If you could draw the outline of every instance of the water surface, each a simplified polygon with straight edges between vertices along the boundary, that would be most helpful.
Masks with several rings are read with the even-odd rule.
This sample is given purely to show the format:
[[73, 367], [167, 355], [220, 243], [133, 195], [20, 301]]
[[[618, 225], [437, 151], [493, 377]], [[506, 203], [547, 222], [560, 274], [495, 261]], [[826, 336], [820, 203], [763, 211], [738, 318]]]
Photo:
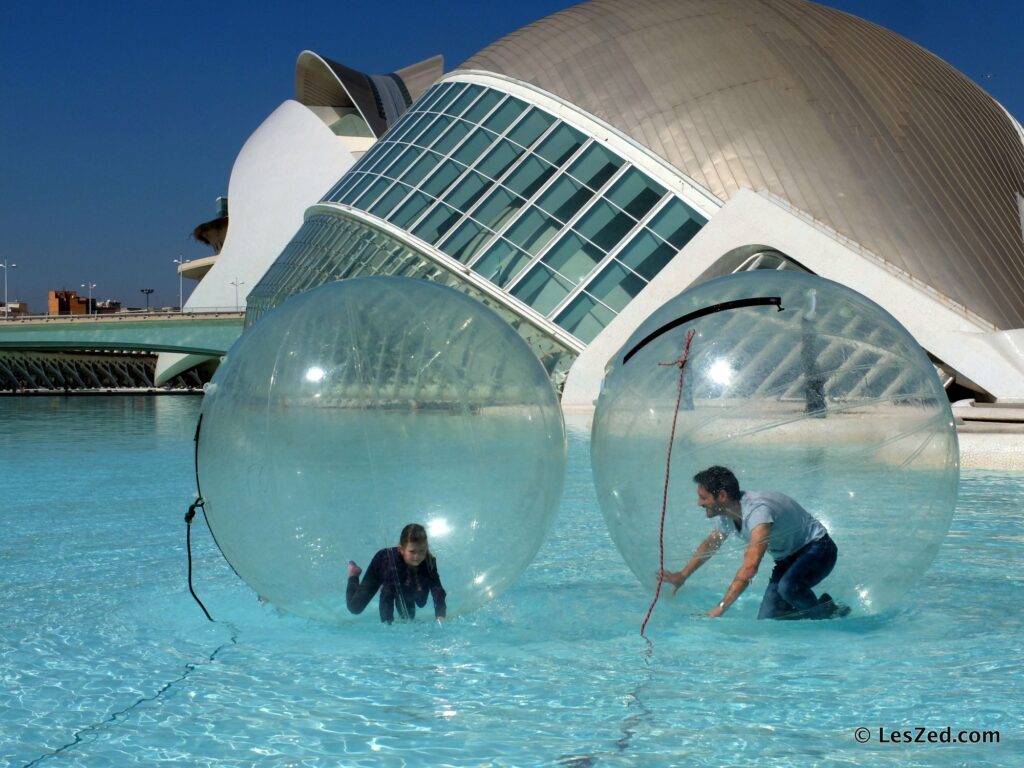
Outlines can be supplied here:
[[[412, 766], [919, 765], [1017, 766], [1024, 760], [1022, 631], [1023, 475], [968, 472], [962, 478], [959, 507], [936, 560], [901, 609], [885, 616], [812, 623], [756, 623], [757, 594], [749, 594], [721, 621], [695, 619], [673, 602], [658, 608], [648, 628], [650, 646], [637, 633], [650, 599], [612, 546], [595, 501], [586, 434], [571, 430], [568, 478], [560, 515], [535, 561], [504, 595], [477, 612], [442, 625], [425, 622], [384, 628], [372, 621], [329, 627], [263, 607], [220, 556], [204, 526], [194, 527], [195, 584], [217, 622], [209, 624], [187, 592], [184, 512], [193, 495], [192, 438], [199, 400], [185, 397], [0, 398], [0, 474], [5, 492], [0, 555], [2, 684], [0, 688], [0, 765], [121, 766], [173, 761], [200, 766]], [[999, 730], [999, 745], [879, 744], [878, 730], [915, 728]], [[690, 599], [713, 605], [727, 585], [695, 581]], [[853, 737], [857, 727], [871, 728], [871, 740], [862, 746]]]

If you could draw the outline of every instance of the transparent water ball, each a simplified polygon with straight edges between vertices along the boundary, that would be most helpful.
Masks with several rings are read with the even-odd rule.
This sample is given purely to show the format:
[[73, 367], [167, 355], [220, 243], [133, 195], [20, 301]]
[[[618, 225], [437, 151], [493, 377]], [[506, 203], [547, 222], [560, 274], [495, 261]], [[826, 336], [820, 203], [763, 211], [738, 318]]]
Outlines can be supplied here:
[[[447, 597], [448, 616], [469, 612], [500, 594], [532, 561], [556, 514], [564, 479], [566, 440], [558, 399], [543, 366], [512, 327], [475, 299], [430, 281], [373, 276], [335, 282], [293, 297], [259, 320], [238, 339], [208, 386], [202, 407], [197, 471], [210, 530], [231, 567], [262, 597], [287, 612], [332, 622], [350, 619], [345, 600], [348, 559], [365, 568], [378, 550], [399, 545], [400, 530], [410, 522], [424, 525]], [[361, 616], [378, 621], [375, 599]], [[431, 603], [417, 613], [432, 618]]]
[[[659, 563], [659, 528], [667, 468], [669, 473], [664, 539], [666, 568], [679, 571], [714, 525], [697, 505], [694, 474], [715, 464], [732, 469], [743, 490], [773, 490], [789, 495], [825, 525], [840, 550], [835, 570], [818, 587], [863, 616], [896, 607], [933, 559], [949, 527], [956, 501], [959, 476], [958, 445], [951, 408], [934, 366], [910, 334], [888, 312], [855, 291], [819, 277], [795, 272], [753, 271], [698, 284], [656, 310], [608, 364], [592, 427], [592, 466], [602, 512], [616, 546], [639, 581], [654, 589]], [[741, 562], [745, 544], [731, 535], [721, 550], [688, 580], [673, 602], [685, 610], [707, 610], [721, 599]], [[758, 574], [732, 613], [755, 616], [773, 564], [767, 553]], [[680, 365], [689, 331], [694, 333], [680, 388]], [[667, 465], [673, 414], [678, 414], [670, 461]], [[781, 305], [752, 302], [776, 297]]]

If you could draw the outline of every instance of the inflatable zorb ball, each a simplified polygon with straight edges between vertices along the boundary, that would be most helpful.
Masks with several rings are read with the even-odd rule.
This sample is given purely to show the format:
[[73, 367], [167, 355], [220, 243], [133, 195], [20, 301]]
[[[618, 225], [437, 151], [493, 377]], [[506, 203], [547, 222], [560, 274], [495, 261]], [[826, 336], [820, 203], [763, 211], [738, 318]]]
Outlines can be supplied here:
[[[207, 518], [217, 544], [236, 572], [262, 597], [287, 612], [332, 622], [352, 617], [345, 608], [346, 566], [350, 558], [365, 569], [378, 549], [398, 545], [400, 532], [407, 523], [423, 524], [446, 592], [449, 616], [475, 609], [504, 590], [533, 559], [556, 514], [564, 478], [565, 434], [557, 397], [542, 365], [517, 333], [490, 309], [455, 290], [417, 279], [373, 277], [334, 282], [291, 298], [254, 324], [233, 346], [208, 388], [202, 406], [197, 469]], [[378, 622], [375, 599], [362, 615]], [[430, 602], [418, 615], [433, 618]]]
[[[875, 613], [897, 605], [933, 559], [948, 529], [958, 493], [958, 446], [950, 406], [935, 369], [913, 338], [891, 315], [865, 297], [839, 284], [803, 273], [754, 271], [717, 279], [690, 289], [658, 309], [610, 361], [593, 422], [592, 463], [601, 508], [616, 546], [640, 581], [654, 589], [659, 560], [659, 525], [672, 420], [680, 399], [673, 445], [664, 538], [666, 568], [679, 571], [713, 527], [696, 500], [695, 472], [717, 464], [730, 468], [739, 479], [741, 490], [774, 490], [790, 495], [825, 525], [840, 550], [836, 568], [815, 592], [826, 591], [858, 613]], [[687, 610], [705, 610], [720, 600], [742, 560], [743, 542], [735, 535], [686, 584], [674, 602]], [[754, 616], [773, 564], [768, 554], [734, 614]], [[680, 394], [680, 361], [690, 330], [693, 334]]]

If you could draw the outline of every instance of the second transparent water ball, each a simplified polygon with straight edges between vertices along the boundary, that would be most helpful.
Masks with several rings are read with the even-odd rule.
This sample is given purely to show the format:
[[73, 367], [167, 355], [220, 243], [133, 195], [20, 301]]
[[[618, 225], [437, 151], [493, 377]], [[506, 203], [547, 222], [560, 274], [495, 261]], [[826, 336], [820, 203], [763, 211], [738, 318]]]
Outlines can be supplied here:
[[[463, 293], [426, 281], [375, 276], [332, 283], [287, 300], [244, 333], [218, 370], [204, 400], [197, 466], [209, 524], [220, 548], [237, 573], [263, 597], [289, 612], [326, 620], [351, 619], [345, 605], [346, 563], [351, 559], [365, 568], [378, 550], [399, 545], [399, 533], [408, 522], [425, 526], [447, 596], [449, 616], [473, 610], [503, 591], [532, 560], [552, 522], [560, 499], [565, 463], [565, 433], [556, 394], [541, 364], [518, 334], [491, 310]], [[362, 614], [377, 621], [375, 603]], [[419, 612], [432, 617], [430, 605]]]
[[[697, 504], [693, 474], [714, 464], [728, 467], [737, 475], [742, 490], [771, 490], [788, 494], [825, 525], [839, 548], [838, 564], [820, 588], [863, 615], [896, 606], [930, 563], [947, 532], [956, 502], [959, 471], [957, 440], [949, 403], [932, 363], [908, 332], [890, 315], [863, 295], [827, 280], [802, 273], [757, 271], [730, 276], [699, 285], [665, 304], [648, 319], [610, 363], [595, 414], [592, 439], [592, 463], [601, 509], [615, 543], [636, 577], [653, 589], [659, 564], [659, 526], [671, 426], [679, 389], [679, 365], [688, 331], [694, 331], [677, 418], [664, 535], [666, 568], [679, 571], [713, 527]], [[742, 560], [743, 543], [731, 536], [721, 551], [689, 579], [675, 601], [686, 610], [706, 610], [720, 600]], [[773, 563], [767, 554], [756, 578], [733, 613], [754, 616]], [[693, 318], [655, 336], [624, 363], [623, 358], [646, 338], [686, 316]], [[779, 297], [783, 311], [770, 304], [745, 304], [750, 299]]]

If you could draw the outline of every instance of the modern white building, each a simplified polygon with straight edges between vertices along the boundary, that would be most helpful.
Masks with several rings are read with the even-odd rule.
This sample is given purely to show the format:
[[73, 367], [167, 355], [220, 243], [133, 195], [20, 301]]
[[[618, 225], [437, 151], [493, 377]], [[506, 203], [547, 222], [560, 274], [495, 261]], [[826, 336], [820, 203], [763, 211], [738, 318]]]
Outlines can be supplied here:
[[[185, 312], [245, 310], [247, 295], [301, 227], [305, 210], [323, 196], [333, 183], [352, 166], [442, 72], [443, 64], [440, 56], [386, 75], [366, 75], [306, 50], [299, 56], [296, 68], [296, 99], [283, 102], [249, 137], [233, 165], [228, 188], [230, 218], [222, 248], [217, 255], [179, 265], [180, 273], [201, 279], [183, 308]], [[155, 372], [157, 386], [208, 359], [194, 355], [160, 354]]]
[[502, 314], [527, 340], [558, 385], [565, 405], [592, 404], [609, 357], [655, 308], [695, 283], [741, 269], [800, 269], [843, 283], [874, 299], [905, 325], [928, 352], [954, 392], [971, 391], [986, 399], [1024, 398], [1024, 145], [1019, 124], [978, 86], [940, 59], [892, 32], [847, 14], [802, 0], [594, 0], [542, 19], [501, 39], [440, 79], [304, 213], [304, 222], [248, 296], [247, 323], [290, 296], [329, 281], [367, 274], [396, 274], [436, 280], [476, 296]]

